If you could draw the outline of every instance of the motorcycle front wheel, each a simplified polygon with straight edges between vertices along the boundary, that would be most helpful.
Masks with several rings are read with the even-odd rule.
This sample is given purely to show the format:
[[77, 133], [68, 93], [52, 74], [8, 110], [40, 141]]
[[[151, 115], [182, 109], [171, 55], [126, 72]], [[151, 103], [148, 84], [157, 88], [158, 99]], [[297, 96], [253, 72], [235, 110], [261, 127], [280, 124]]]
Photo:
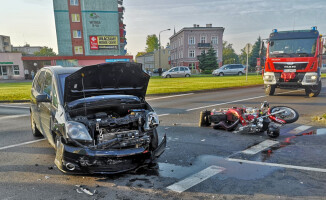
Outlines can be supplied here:
[[299, 118], [299, 115], [297, 111], [289, 107], [285, 106], [275, 106], [270, 109], [270, 112], [271, 114], [279, 111], [285, 111], [280, 113], [274, 114], [272, 115], [274, 116], [285, 121], [287, 123], [292, 123], [296, 122]]

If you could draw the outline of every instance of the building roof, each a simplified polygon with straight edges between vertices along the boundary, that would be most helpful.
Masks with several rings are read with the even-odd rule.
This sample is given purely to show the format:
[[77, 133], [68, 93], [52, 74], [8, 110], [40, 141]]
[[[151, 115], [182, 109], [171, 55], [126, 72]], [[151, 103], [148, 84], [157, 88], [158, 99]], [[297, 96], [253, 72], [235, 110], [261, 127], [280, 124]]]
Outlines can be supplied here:
[[137, 56], [137, 58], [142, 57], [150, 56], [154, 55], [154, 52], [150, 52], [145, 54], [144, 54], [140, 56]]
[[170, 40], [174, 37], [185, 31], [196, 31], [211, 30], [220, 30], [224, 31], [226, 29], [223, 27], [206, 27], [208, 26], [204, 27], [197, 26], [195, 27], [185, 27], [183, 28], [175, 34], [173, 35], [169, 38]]

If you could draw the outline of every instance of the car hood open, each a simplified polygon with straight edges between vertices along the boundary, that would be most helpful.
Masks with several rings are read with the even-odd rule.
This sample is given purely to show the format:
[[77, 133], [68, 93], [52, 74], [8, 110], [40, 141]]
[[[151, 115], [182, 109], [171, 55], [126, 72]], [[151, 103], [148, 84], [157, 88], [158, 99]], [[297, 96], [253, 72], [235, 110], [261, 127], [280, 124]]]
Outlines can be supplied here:
[[129, 95], [133, 95], [145, 100], [145, 97], [150, 76], [142, 70], [142, 65], [138, 63], [117, 62], [119, 63], [108, 63], [84, 67], [65, 78], [64, 100], [65, 104], [81, 98], [94, 96], [105, 95], [114, 95], [118, 94]]

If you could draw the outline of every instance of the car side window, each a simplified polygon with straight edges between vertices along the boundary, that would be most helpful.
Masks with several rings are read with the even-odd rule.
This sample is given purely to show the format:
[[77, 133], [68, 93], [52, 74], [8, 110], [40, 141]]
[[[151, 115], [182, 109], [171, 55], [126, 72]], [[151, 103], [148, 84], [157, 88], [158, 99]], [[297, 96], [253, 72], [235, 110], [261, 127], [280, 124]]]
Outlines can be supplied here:
[[43, 93], [48, 94], [46, 95], [51, 96], [52, 86], [52, 77], [51, 73], [47, 72], [46, 73], [44, 81]]
[[175, 72], [179, 71], [179, 68], [174, 68], [172, 72]]
[[185, 71], [185, 68], [184, 67], [180, 67], [180, 71]]
[[42, 91], [42, 87], [45, 74], [45, 72], [43, 71], [41, 72], [39, 73], [41, 74], [39, 74], [35, 83], [35, 88], [38, 93], [41, 93]]

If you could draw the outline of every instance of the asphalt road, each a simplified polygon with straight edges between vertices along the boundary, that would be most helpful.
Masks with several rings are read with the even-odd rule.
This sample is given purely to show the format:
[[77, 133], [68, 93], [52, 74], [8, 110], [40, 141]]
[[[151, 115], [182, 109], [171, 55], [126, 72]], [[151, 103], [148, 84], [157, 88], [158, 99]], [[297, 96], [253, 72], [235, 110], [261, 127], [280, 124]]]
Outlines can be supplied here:
[[[236, 89], [205, 93], [187, 94], [179, 96], [167, 96], [149, 97], [148, 101], [160, 116], [161, 124], [159, 128], [159, 136], [168, 135], [168, 142], [166, 151], [158, 160], [158, 167], [151, 169], [141, 169], [135, 172], [111, 176], [78, 176], [61, 173], [54, 165], [55, 150], [45, 141], [33, 138], [30, 127], [28, 104], [0, 104], [0, 199], [176, 199], [326, 199], [326, 131], [322, 125], [311, 121], [312, 117], [326, 112], [326, 90], [325, 86], [318, 98], [306, 98], [303, 91], [277, 90], [278, 95], [266, 98], [262, 87], [251, 87], [253, 88]], [[272, 141], [266, 134], [236, 134], [219, 130], [215, 130], [210, 127], [198, 128], [199, 111], [207, 109], [220, 108], [236, 106], [258, 106], [265, 100], [269, 101], [271, 105], [284, 105], [292, 107], [300, 113], [300, 119], [295, 123], [282, 127], [280, 137]], [[317, 134], [293, 137], [297, 134], [318, 130]], [[291, 141], [286, 146], [284, 141], [291, 137]], [[258, 148], [264, 145], [268, 148]]]

